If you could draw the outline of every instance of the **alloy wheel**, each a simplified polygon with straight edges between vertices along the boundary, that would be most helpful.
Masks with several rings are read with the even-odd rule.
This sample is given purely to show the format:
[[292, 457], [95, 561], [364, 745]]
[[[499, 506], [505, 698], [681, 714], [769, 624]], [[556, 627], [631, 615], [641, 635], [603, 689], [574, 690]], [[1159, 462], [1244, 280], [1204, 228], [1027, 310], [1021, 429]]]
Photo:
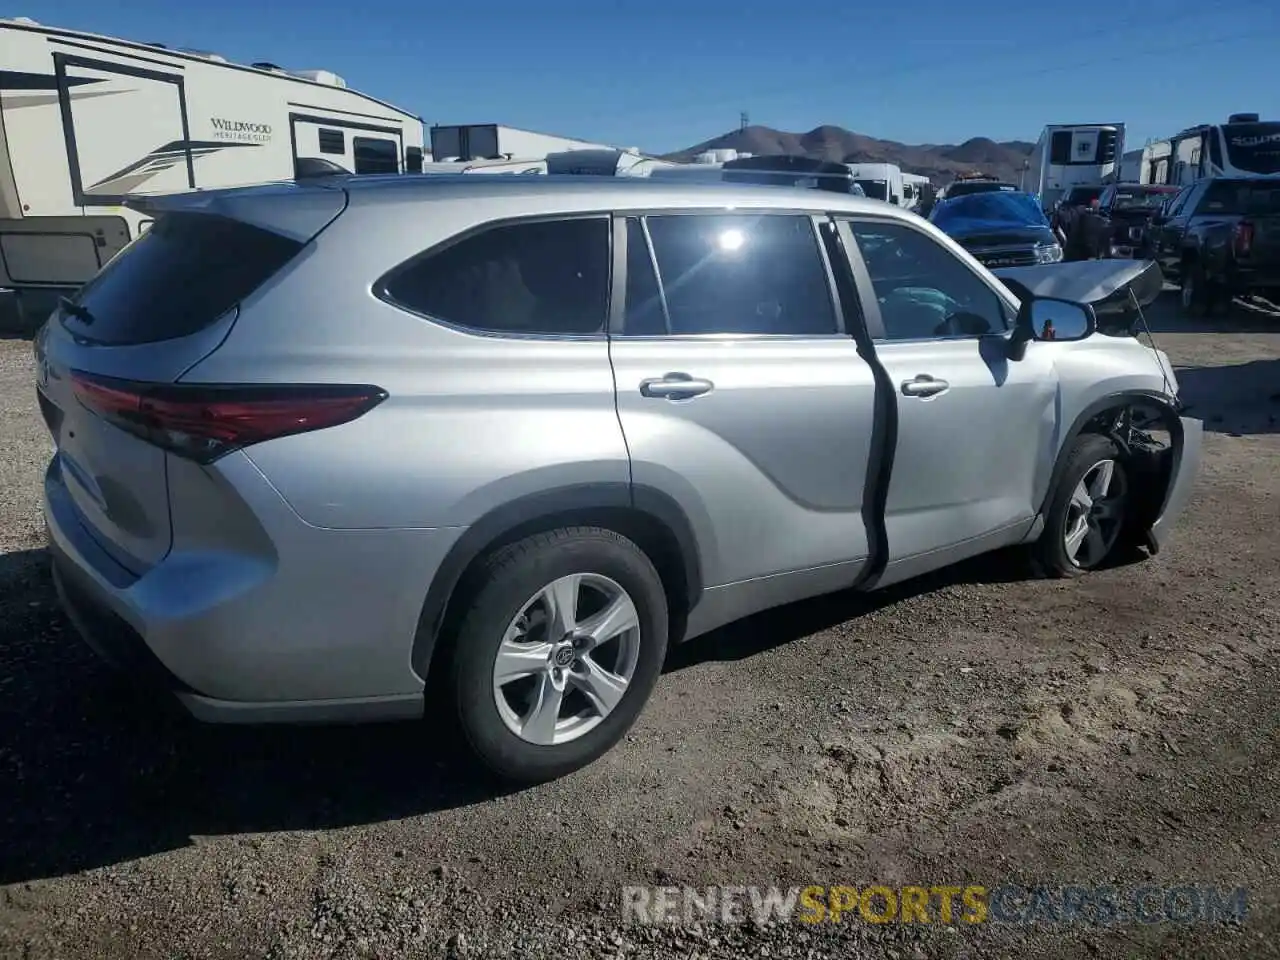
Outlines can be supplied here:
[[632, 599], [616, 581], [602, 575], [582, 573], [557, 578], [528, 600], [507, 628], [496, 655], [493, 670], [493, 692], [499, 715], [509, 731], [529, 743], [545, 746], [564, 744], [583, 736], [609, 716], [626, 693], [636, 669], [641, 640], [639, 615]]
[[1101, 562], [1116, 543], [1124, 523], [1127, 482], [1123, 468], [1118, 469], [1115, 459], [1099, 460], [1085, 472], [1073, 492], [1067, 509], [1063, 535], [1066, 555], [1072, 563], [1081, 568], [1092, 568]]

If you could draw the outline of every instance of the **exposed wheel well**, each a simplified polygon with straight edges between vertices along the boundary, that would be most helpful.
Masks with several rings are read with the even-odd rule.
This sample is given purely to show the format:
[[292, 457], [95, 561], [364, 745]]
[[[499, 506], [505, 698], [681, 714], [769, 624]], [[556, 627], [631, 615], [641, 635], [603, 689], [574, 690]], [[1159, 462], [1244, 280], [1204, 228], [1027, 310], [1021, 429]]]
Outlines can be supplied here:
[[635, 507], [605, 505], [563, 509], [540, 514], [505, 527], [482, 542], [469, 558], [443, 602], [443, 608], [435, 619], [425, 607], [414, 646], [413, 663], [420, 676], [427, 677], [438, 652], [445, 650], [458, 625], [458, 618], [467, 608], [467, 600], [479, 586], [479, 574], [488, 556], [505, 546], [535, 534], [568, 527], [592, 526], [611, 530], [631, 540], [646, 554], [658, 573], [667, 596], [670, 619], [669, 637], [674, 644], [682, 638], [689, 611], [695, 598], [693, 594], [699, 587], [696, 570], [692, 570], [686, 554], [688, 547], [668, 522], [654, 513]]
[[1133, 512], [1129, 525], [1134, 536], [1142, 540], [1162, 511], [1174, 462], [1174, 445], [1181, 443], [1181, 426], [1177, 411], [1165, 398], [1144, 394], [1126, 394], [1100, 401], [1084, 413], [1064, 444], [1045, 505], [1049, 504], [1058, 480], [1058, 472], [1076, 438], [1087, 433], [1108, 437], [1116, 443], [1130, 475]]

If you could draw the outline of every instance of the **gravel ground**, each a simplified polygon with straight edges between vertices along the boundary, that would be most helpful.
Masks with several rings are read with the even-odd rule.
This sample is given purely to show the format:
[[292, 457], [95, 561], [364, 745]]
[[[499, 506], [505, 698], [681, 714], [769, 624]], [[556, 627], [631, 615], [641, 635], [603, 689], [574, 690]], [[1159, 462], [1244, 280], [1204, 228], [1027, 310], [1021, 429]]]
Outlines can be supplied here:
[[[1196, 325], [1165, 301], [1154, 313], [1159, 340], [1179, 367], [1185, 397], [1210, 430], [1202, 479], [1173, 545], [1158, 557], [1069, 582], [1028, 580], [1018, 553], [995, 555], [870, 598], [832, 597], [775, 611], [682, 647], [632, 736], [591, 769], [542, 788], [498, 796], [459, 772], [445, 732], [409, 725], [339, 729], [237, 730], [198, 727], [126, 692], [76, 641], [55, 608], [39, 542], [38, 482], [49, 448], [32, 399], [29, 341], [0, 341], [0, 868], [0, 955], [20, 957], [735, 957], [1280, 957], [1280, 318], [1248, 311]], [[619, 923], [622, 884], [872, 884], [1212, 884], [1250, 889], [1244, 924], [1089, 926], [1077, 924], [790, 924], [654, 928]]]

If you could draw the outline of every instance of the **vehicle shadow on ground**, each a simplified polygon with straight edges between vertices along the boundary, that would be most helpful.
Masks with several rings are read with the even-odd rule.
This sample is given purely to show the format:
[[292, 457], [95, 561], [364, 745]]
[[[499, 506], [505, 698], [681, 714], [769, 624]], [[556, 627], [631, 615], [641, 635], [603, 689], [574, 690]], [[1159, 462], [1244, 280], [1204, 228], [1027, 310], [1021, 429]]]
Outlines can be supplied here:
[[1280, 358], [1228, 365], [1179, 368], [1175, 370], [1186, 415], [1203, 420], [1206, 430], [1235, 436], [1280, 433]]
[[442, 742], [449, 739], [440, 729], [412, 723], [338, 727], [242, 728], [199, 725], [166, 699], [129, 688], [85, 647], [59, 612], [43, 549], [0, 555], [0, 884], [51, 877], [189, 846], [192, 836], [297, 829], [321, 829], [394, 819], [475, 803], [501, 794], [500, 789], [471, 772]]
[[[1021, 582], [1035, 577], [1028, 550], [1016, 547], [983, 555], [883, 589], [868, 593], [849, 591], [828, 595], [769, 610], [692, 640], [675, 648], [668, 656], [667, 671], [680, 670], [703, 662], [740, 660], [896, 604], [904, 600], [958, 584], [992, 584]], [[1141, 558], [1135, 554], [1118, 560], [1117, 567]]]
[[[412, 723], [317, 727], [224, 727], [197, 724], [167, 698], [131, 688], [91, 654], [59, 612], [44, 549], [0, 554], [0, 884], [48, 878], [187, 847], [195, 836], [334, 828], [402, 818], [483, 802], [504, 792], [465, 763], [449, 725]], [[955, 583], [1012, 582], [1031, 575], [1024, 551], [1012, 550], [986, 556], [870, 595], [838, 594], [763, 613], [673, 650], [667, 669], [683, 669], [708, 660], [739, 660], [912, 596]]]

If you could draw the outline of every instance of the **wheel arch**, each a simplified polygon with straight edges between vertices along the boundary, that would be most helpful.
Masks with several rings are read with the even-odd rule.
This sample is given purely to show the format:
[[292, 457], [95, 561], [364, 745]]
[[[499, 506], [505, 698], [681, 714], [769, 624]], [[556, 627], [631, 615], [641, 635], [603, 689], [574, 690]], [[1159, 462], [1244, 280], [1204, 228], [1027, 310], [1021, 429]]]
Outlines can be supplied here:
[[[1155, 390], [1131, 389], [1105, 394], [1084, 407], [1072, 422], [1059, 447], [1047, 489], [1037, 516], [1043, 521], [1059, 489], [1071, 447], [1082, 433], [1092, 432], [1107, 436], [1117, 443], [1126, 459], [1133, 460], [1135, 454], [1126, 440], [1110, 428], [1108, 414], [1119, 414], [1131, 407], [1138, 405], [1158, 410], [1170, 436], [1169, 456], [1161, 456], [1146, 466], [1138, 480], [1139, 489], [1143, 491], [1143, 509], [1138, 523], [1144, 536], [1163, 513], [1171, 491], [1169, 482], [1173, 465], [1179, 460], [1184, 440], [1178, 402]], [[1145, 539], [1155, 552], [1158, 548], [1148, 535]]]
[[631, 538], [649, 557], [661, 577], [669, 599], [673, 642], [681, 636], [689, 610], [695, 605], [703, 590], [702, 567], [692, 524], [676, 501], [656, 488], [619, 482], [602, 482], [564, 486], [517, 498], [486, 513], [468, 527], [446, 555], [427, 590], [412, 647], [411, 661], [416, 674], [426, 680], [441, 637], [446, 634], [459, 607], [457, 600], [469, 590], [469, 579], [483, 559], [497, 548], [536, 533], [567, 526], [601, 526]]

